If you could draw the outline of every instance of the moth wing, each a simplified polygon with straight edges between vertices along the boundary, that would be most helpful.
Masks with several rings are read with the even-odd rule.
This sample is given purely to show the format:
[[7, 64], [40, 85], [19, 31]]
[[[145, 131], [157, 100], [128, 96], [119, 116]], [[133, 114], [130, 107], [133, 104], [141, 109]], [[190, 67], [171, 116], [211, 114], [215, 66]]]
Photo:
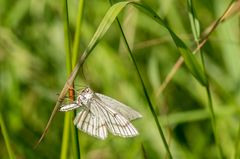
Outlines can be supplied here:
[[60, 107], [59, 111], [65, 111], [63, 112], [73, 110], [80, 107], [81, 106], [75, 103], [70, 103], [72, 104], [67, 104]]
[[82, 105], [79, 105], [75, 102], [77, 101], [73, 101], [69, 98], [67, 97], [63, 97], [65, 98], [62, 98], [61, 102], [62, 104], [59, 109], [59, 111], [63, 111], [64, 112], [73, 110], [78, 108]]
[[141, 114], [128, 106], [112, 98], [99, 93], [95, 93], [100, 99], [101, 100], [105, 103], [106, 103], [106, 106], [114, 110], [118, 113], [120, 114], [129, 120], [133, 120], [139, 118], [143, 117], [142, 116]]
[[101, 100], [97, 98], [93, 100], [91, 104], [91, 107], [94, 107], [101, 117], [102, 118], [103, 118], [106, 125], [108, 129], [112, 134], [123, 137], [132, 137], [138, 135], [138, 132], [134, 126], [130, 123], [128, 119], [127, 119], [123, 116], [114, 110], [110, 107], [107, 106], [106, 103], [101, 101]]
[[76, 116], [74, 120], [74, 125], [76, 125], [78, 129], [79, 129], [88, 134], [92, 136], [94, 136], [98, 138], [103, 140], [104, 139], [107, 137], [107, 130], [106, 126], [104, 122], [99, 116], [97, 113], [98, 112], [91, 112], [95, 110], [90, 110], [89, 108], [87, 109], [82, 109]]

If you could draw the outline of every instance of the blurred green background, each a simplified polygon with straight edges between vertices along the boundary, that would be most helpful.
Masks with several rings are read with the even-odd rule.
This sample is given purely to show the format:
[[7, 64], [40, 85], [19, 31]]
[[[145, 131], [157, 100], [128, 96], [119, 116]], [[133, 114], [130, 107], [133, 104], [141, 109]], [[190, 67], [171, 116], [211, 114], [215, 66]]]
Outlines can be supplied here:
[[[36, 150], [32, 148], [39, 138], [46, 124], [60, 92], [67, 78], [66, 59], [64, 44], [63, 13], [63, 6], [62, 1], [54, 0], [0, 0], [0, 114], [5, 124], [10, 143], [16, 158], [22, 159], [29, 158], [60, 158], [64, 113], [58, 112], [44, 140]], [[193, 159], [210, 158], [208, 159], [219, 158], [218, 151], [214, 141], [205, 88], [200, 85], [183, 65], [178, 71], [171, 82], [160, 96], [156, 96], [156, 92], [180, 55], [167, 31], [150, 19], [132, 7], [127, 7], [119, 17], [148, 91], [156, 112], [159, 116], [159, 120], [164, 129], [165, 135], [174, 159], [186, 158]], [[88, 159], [143, 158], [166, 158], [166, 152], [143, 93], [137, 74], [122, 40], [117, 23], [113, 23], [110, 29], [85, 62], [82, 73], [79, 73], [79, 77], [75, 82], [76, 86], [88, 85], [94, 90], [112, 97], [128, 105], [137, 110], [143, 115], [142, 119], [132, 122], [140, 132], [138, 137], [126, 139], [110, 135], [106, 140], [102, 141], [87, 135], [79, 131], [81, 157]], [[205, 56], [206, 68], [209, 75], [215, 113], [217, 118], [217, 129], [224, 154], [229, 158], [233, 158], [238, 134], [240, 94], [240, 41], [239, 14], [223, 22], [210, 37], [202, 50]], [[144, 2], [161, 16], [174, 31], [191, 49], [195, 49], [188, 15], [187, 0], [179, 1], [175, 0], [145, 0]], [[81, 34], [80, 53], [85, 49], [105, 14], [110, 7], [109, 1], [90, 0], [84, 3], [84, 7]], [[194, 5], [202, 30], [206, 28], [214, 21], [221, 16], [231, 1], [227, 0], [194, 0]], [[69, 0], [68, 4], [71, 35], [73, 39], [75, 29], [78, 1], [74, 0]], [[2, 133], [0, 133], [0, 159], [9, 158]], [[73, 158], [70, 144], [68, 155]]]

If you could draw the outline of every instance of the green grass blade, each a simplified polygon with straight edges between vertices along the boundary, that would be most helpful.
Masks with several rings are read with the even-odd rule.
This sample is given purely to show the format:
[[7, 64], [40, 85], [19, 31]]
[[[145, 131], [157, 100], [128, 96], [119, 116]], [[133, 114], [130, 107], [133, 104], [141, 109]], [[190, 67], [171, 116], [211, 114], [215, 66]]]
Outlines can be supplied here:
[[65, 47], [66, 59], [66, 63], [67, 73], [70, 74], [72, 70], [72, 62], [71, 58], [72, 60], [71, 47], [70, 36], [69, 27], [68, 10], [67, 0], [63, 0], [63, 12], [64, 20], [63, 18], [64, 22], [64, 43]]
[[69, 144], [70, 128], [71, 112], [66, 112], [64, 118], [63, 134], [62, 139], [61, 149], [60, 156], [61, 159], [67, 159], [68, 157], [67, 158]]
[[124, 38], [125, 43], [127, 47], [128, 51], [130, 55], [131, 60], [132, 60], [136, 70], [138, 77], [140, 80], [144, 93], [145, 96], [148, 103], [150, 109], [153, 116], [158, 129], [160, 135], [162, 139], [166, 150], [168, 154], [170, 159], [172, 159], [172, 155], [170, 151], [169, 147], [167, 143], [167, 141], [164, 134], [160, 123], [157, 116], [156, 111], [155, 113], [154, 108], [151, 101], [146, 88], [143, 80], [139, 70], [135, 59], [128, 44], [126, 37], [123, 32], [122, 28], [119, 21], [117, 20], [123, 36]]
[[79, 50], [79, 46], [81, 37], [80, 38], [81, 28], [82, 20], [83, 12], [84, 0], [79, 0], [78, 9], [77, 21], [75, 33], [74, 37], [73, 46], [72, 61], [72, 68], [74, 67], [77, 61], [78, 54]]
[[[225, 158], [222, 150], [218, 136], [218, 134], [216, 126], [216, 119], [214, 110], [213, 105], [211, 93], [208, 79], [206, 78], [207, 82], [206, 80], [207, 84], [205, 86], [208, 99], [208, 106], [210, 111], [211, 117], [212, 127], [215, 140], [217, 146], [221, 157], [223, 159]], [[196, 44], [199, 45], [200, 36], [199, 29], [200, 31], [200, 27], [197, 16], [196, 16], [194, 8], [192, 1], [193, 0], [189, 0], [187, 1], [189, 12], [189, 16], [191, 24], [192, 32], [194, 36]], [[203, 54], [200, 49], [199, 52], [201, 56], [201, 60], [203, 67], [204, 74], [206, 75], [205, 63]]]
[[167, 152], [169, 156], [169, 158], [173, 159], [172, 158], [172, 155], [169, 148], [165, 137], [161, 126], [156, 113], [154, 110], [152, 103], [148, 94], [143, 80], [139, 70], [135, 59], [128, 43], [126, 37], [124, 33], [121, 25], [118, 19], [117, 18], [118, 25], [122, 34], [124, 41], [126, 45], [131, 59], [135, 67], [137, 74], [142, 86], [144, 93], [150, 109], [156, 123], [157, 127], [159, 131], [159, 133], [162, 139]]
[[144, 159], [148, 159], [146, 150], [145, 149], [143, 144], [142, 143], [141, 147], [143, 155], [143, 157]]
[[[74, 38], [73, 44], [72, 61], [72, 68], [73, 70], [76, 64], [79, 50], [80, 39], [81, 27], [81, 25], [83, 12], [84, 0], [79, 0], [78, 9], [77, 21], [75, 33]], [[74, 158], [78, 158], [79, 159], [81, 158], [80, 151], [80, 146], [78, 132], [78, 128], [71, 124], [72, 135], [73, 149]], [[75, 109], [72, 117], [73, 118], [75, 117], [77, 113]], [[74, 89], [74, 84], [73, 87]]]
[[102, 38], [118, 15], [122, 10], [129, 2], [119, 2], [111, 7], [106, 14], [100, 24], [92, 39], [89, 44], [86, 50], [88, 51], [86, 52], [90, 52], [95, 46]]
[[[63, 12], [64, 20], [63, 18], [64, 24], [64, 40], [66, 56], [66, 65], [67, 73], [70, 74], [72, 70], [72, 61], [70, 37], [69, 26], [68, 11], [68, 7], [67, 0], [63, 0]], [[71, 113], [73, 112], [69, 112], [65, 113], [63, 131], [62, 141], [60, 157], [62, 159], [66, 159], [68, 158], [69, 140], [70, 131], [71, 123], [70, 125], [71, 119]], [[74, 144], [73, 146], [75, 146]]]
[[200, 26], [199, 21], [196, 15], [195, 9], [194, 9], [192, 0], [188, 0], [187, 2], [188, 6], [188, 11], [189, 9], [188, 13], [190, 21], [191, 27], [191, 28], [193, 35], [195, 41], [198, 42], [200, 37]]
[[133, 2], [132, 4], [138, 8], [144, 13], [150, 17], [162, 26], [168, 30], [174, 42], [182, 56], [183, 57], [187, 67], [195, 78], [203, 85], [205, 86], [207, 84], [206, 79], [206, 77], [201, 66], [190, 50], [184, 43], [170, 28], [152, 9], [146, 6], [144, 6], [138, 3]]
[[74, 158], [80, 159], [81, 158], [80, 149], [79, 137], [78, 132], [78, 128], [73, 124], [72, 120], [72, 118], [73, 120], [76, 115], [76, 111], [75, 111], [72, 113], [70, 114], [72, 115], [70, 121], [71, 119], [71, 128], [72, 142], [73, 148], [72, 146], [73, 154]]
[[10, 142], [6, 128], [4, 122], [2, 118], [2, 116], [0, 113], [0, 127], [2, 131], [3, 136], [7, 149], [9, 156], [10, 159], [15, 159], [16, 158], [13, 152], [11, 147]]
[[239, 159], [239, 155], [240, 155], [239, 151], [240, 139], [240, 123], [238, 127], [238, 132], [235, 145], [234, 158], [235, 159]]

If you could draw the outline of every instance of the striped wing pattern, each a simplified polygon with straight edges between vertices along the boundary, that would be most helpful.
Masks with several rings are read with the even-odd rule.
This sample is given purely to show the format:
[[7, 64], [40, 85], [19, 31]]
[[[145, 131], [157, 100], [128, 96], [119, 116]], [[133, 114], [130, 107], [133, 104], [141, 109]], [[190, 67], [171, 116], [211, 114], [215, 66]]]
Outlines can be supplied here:
[[96, 106], [96, 108], [100, 115], [104, 120], [108, 130], [113, 134], [118, 136], [125, 137], [132, 137], [138, 135], [138, 132], [134, 126], [124, 117], [120, 114], [106, 106], [106, 103], [105, 103], [100, 100], [93, 100], [92, 105]]
[[107, 130], [105, 124], [103, 120], [96, 115], [98, 114], [94, 114], [89, 110], [91, 109], [84, 109], [78, 113], [74, 120], [74, 124], [78, 127], [77, 128], [88, 134], [96, 137], [101, 139], [105, 139], [107, 136]]
[[[132, 137], [138, 135], [138, 131], [136, 129], [129, 121], [131, 119], [139, 118], [140, 116], [139, 112], [134, 111], [132, 117], [128, 116], [126, 117], [123, 115], [127, 113], [122, 113], [113, 109], [113, 108], [105, 99], [105, 102], [100, 99], [102, 98], [98, 98], [96, 94], [94, 95], [97, 97], [92, 98], [92, 99], [88, 106], [85, 106], [86, 109], [84, 109], [78, 113], [74, 120], [74, 124], [81, 130], [91, 135], [101, 139], [105, 139], [107, 136], [107, 130], [108, 130], [114, 135], [124, 137]], [[127, 109], [133, 110], [130, 108], [126, 109], [129, 110]], [[126, 107], [128, 106], [123, 105]]]
[[118, 113], [120, 114], [129, 120], [134, 120], [138, 118], [141, 118], [142, 116], [141, 114], [131, 108], [120, 102], [112, 98], [99, 93], [95, 93], [98, 98], [105, 103], [107, 103], [106, 106], [114, 110]]

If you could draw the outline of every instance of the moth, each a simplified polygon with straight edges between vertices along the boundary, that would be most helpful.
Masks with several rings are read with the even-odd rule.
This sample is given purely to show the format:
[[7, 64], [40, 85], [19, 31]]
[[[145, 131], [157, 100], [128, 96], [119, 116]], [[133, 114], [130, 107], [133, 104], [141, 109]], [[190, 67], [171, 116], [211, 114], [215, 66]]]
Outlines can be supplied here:
[[124, 137], [133, 137], [139, 134], [137, 130], [130, 121], [143, 117], [140, 113], [136, 111], [122, 103], [112, 98], [99, 93], [96, 93], [88, 87], [87, 87], [81, 91], [74, 102], [70, 104], [64, 105], [58, 110], [63, 111], [68, 111], [79, 108], [81, 110], [77, 114], [74, 120], [74, 124], [77, 128], [90, 135], [98, 138], [104, 140], [108, 135], [108, 131], [117, 136]]

